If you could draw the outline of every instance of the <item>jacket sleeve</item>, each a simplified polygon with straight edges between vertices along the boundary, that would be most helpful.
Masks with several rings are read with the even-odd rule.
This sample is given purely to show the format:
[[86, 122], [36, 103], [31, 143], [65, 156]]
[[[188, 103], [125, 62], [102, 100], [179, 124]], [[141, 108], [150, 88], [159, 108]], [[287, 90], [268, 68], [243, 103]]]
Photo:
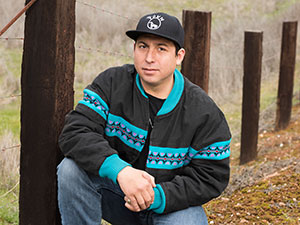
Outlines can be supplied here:
[[92, 84], [87, 87], [84, 91], [84, 97], [78, 104], [75, 109], [66, 116], [65, 125], [59, 138], [59, 145], [61, 150], [65, 156], [73, 159], [81, 168], [94, 174], [109, 178], [116, 182], [117, 175], [124, 167], [130, 165], [118, 157], [117, 151], [110, 146], [104, 135], [105, 126], [109, 110], [110, 79], [109, 72], [105, 72], [97, 77]]
[[229, 161], [231, 136], [229, 128], [222, 112], [217, 107], [216, 110], [212, 110], [207, 117], [204, 124], [198, 127], [193, 139], [191, 146], [186, 154], [185, 165], [182, 169], [171, 181], [163, 182], [159, 184], [155, 193], [156, 200], [154, 202], [156, 206], [151, 206], [154, 211], [158, 213], [167, 213], [187, 208], [191, 206], [199, 206], [219, 196], [228, 185], [230, 173]]

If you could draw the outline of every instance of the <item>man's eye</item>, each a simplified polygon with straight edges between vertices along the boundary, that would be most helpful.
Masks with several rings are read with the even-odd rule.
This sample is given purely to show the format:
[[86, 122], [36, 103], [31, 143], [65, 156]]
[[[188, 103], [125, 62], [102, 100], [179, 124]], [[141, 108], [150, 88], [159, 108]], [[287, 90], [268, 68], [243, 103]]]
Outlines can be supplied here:
[[166, 51], [166, 49], [161, 47], [159, 47], [158, 50], [161, 51]]
[[147, 47], [145, 45], [141, 45], [140, 44], [139, 48], [143, 49]]

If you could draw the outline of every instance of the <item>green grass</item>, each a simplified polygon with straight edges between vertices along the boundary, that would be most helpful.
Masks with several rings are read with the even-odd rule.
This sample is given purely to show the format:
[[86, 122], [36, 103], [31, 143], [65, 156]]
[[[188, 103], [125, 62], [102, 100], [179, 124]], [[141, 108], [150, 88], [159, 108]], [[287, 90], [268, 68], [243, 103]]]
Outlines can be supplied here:
[[0, 224], [3, 225], [7, 225], [18, 224], [19, 218], [18, 212], [19, 214], [18, 205], [18, 187], [16, 191], [15, 189], [10, 192], [9, 191], [11, 190], [4, 189], [0, 189], [0, 203], [1, 201], [0, 208]]
[[6, 56], [7, 60], [6, 61], [8, 69], [13, 73], [15, 77], [19, 78], [21, 76], [21, 72], [22, 54], [22, 50], [19, 48], [15, 48], [13, 49], [9, 49], [6, 51], [7, 57]]
[[[164, 2], [158, 1], [149, 1], [144, 3], [154, 11], [164, 11], [181, 17], [181, 9], [204, 10], [213, 11], [212, 22], [226, 18], [227, 21], [231, 13], [228, 9], [228, 5], [224, 9], [224, 5], [228, 4], [228, 0], [218, 0], [211, 2], [207, 2], [203, 0], [197, 1], [174, 1], [168, 0]], [[133, 62], [131, 58], [106, 54], [95, 51], [77, 51], [76, 56], [81, 59], [76, 62], [75, 69], [77, 76], [80, 72], [85, 79], [86, 74], [94, 78], [98, 74], [88, 74], [93, 67], [101, 70], [113, 65], [121, 65], [125, 63]], [[20, 133], [20, 97], [17, 97], [16, 99], [4, 104], [0, 101], [0, 136], [10, 130], [13, 134], [18, 140]], [[4, 196], [10, 189], [7, 185], [3, 185], [2, 181], [0, 176], [0, 224], [18, 224], [18, 189], [11, 192]], [[233, 144], [238, 144], [240, 139], [241, 117], [241, 102], [235, 101], [241, 97], [237, 93], [237, 97], [233, 97], [231, 103], [220, 105], [224, 113], [235, 136], [233, 138]], [[15, 79], [20, 79], [21, 72], [22, 48], [5, 48], [0, 45], [0, 59]], [[261, 88], [261, 110], [265, 109], [276, 101], [277, 95], [277, 81], [273, 80], [263, 81]], [[267, 15], [270, 17], [275, 17], [290, 7], [292, 3], [299, 2], [299, 0], [295, 1], [277, 1], [277, 11]], [[74, 106], [82, 99], [82, 91], [85, 87], [87, 83], [80, 82], [76, 82], [74, 88], [75, 89]], [[295, 71], [295, 83], [294, 92], [298, 93], [300, 89], [300, 69]], [[0, 69], [0, 87], [3, 88], [2, 81], [7, 72]], [[243, 12], [247, 15], [254, 3], [249, 3], [249, 8], [244, 7]], [[97, 63], [102, 66], [88, 64], [93, 58], [97, 58]], [[235, 157], [239, 155], [239, 147], [235, 147], [233, 155]], [[299, 98], [294, 98], [294, 104], [299, 103]], [[94, 47], [101, 50], [101, 47]], [[11, 188], [14, 184], [9, 185]], [[81, 54], [85, 55], [81, 58]], [[241, 1], [246, 3], [246, 0]]]
[[[0, 136], [4, 134], [5, 132], [9, 130], [10, 131], [14, 134], [15, 137], [19, 137], [20, 133], [20, 99], [17, 99], [17, 100], [10, 102], [12, 103], [4, 104], [4, 105], [0, 107]], [[18, 98], [20, 97], [15, 97]]]
[[[6, 48], [1, 45], [0, 44], [0, 49], [1, 53], [0, 60], [3, 60], [3, 62], [6, 66], [8, 71], [10, 71], [13, 75], [16, 78], [20, 78], [21, 74], [22, 53], [22, 48], [16, 48], [18, 47], [10, 48]], [[5, 75], [6, 74], [3, 74], [3, 78]], [[1, 79], [0, 78], [0, 81], [1, 83]], [[0, 71], [1, 73], [1, 69]], [[4, 70], [3, 72], [5, 72]], [[1, 75], [0, 77], [1, 78]]]

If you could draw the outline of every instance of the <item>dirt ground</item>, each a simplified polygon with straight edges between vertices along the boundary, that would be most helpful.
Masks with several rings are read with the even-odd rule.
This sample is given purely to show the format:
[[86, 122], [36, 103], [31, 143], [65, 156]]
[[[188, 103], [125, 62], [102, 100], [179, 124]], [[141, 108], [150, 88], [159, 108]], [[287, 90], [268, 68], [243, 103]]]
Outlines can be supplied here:
[[[209, 224], [294, 224], [300, 224], [300, 105], [293, 107], [293, 118], [287, 129], [279, 131], [264, 131], [259, 135], [258, 154], [257, 160], [251, 162], [245, 165], [240, 166], [238, 158], [231, 161], [232, 173], [230, 183], [228, 187], [220, 197], [204, 205], [209, 219]], [[236, 143], [233, 150], [237, 150], [240, 146]]]

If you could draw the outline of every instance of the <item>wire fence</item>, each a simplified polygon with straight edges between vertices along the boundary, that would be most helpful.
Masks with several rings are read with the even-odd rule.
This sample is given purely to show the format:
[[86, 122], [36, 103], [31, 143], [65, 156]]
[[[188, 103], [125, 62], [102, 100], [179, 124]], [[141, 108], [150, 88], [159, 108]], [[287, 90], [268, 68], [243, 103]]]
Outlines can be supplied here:
[[[118, 52], [112, 52], [94, 48], [86, 47], [77, 44], [76, 49], [77, 50], [89, 52], [97, 52], [105, 54], [110, 55], [128, 58], [133, 58], [132, 56], [128, 55]], [[127, 16], [124, 16], [106, 9], [101, 8], [95, 5], [85, 2], [76, 0], [76, 3], [89, 7], [110, 15], [116, 16], [120, 18], [129, 20], [133, 21], [137, 21], [136, 19], [132, 19]], [[226, 42], [222, 41], [220, 42], [213, 40], [210, 42], [214, 45], [225, 46], [230, 48], [234, 47], [235, 49], [243, 47], [243, 42], [234, 41], [232, 42]], [[19, 12], [2, 31], [0, 35], [1, 36], [24, 12], [29, 9], [29, 7], [37, 0], [33, 0]], [[243, 67], [221, 66], [212, 65], [212, 69], [227, 70], [243, 70]], [[11, 41], [24, 41], [24, 37], [0, 37], [0, 40]], [[263, 58], [263, 63], [267, 62], [280, 56], [280, 52], [279, 52], [271, 56]], [[264, 45], [268, 45], [273, 44], [277, 42], [278, 43], [282, 38], [277, 38], [263, 43]], [[21, 97], [21, 94], [12, 95], [3, 97], [0, 97], [0, 99], [11, 99]], [[5, 151], [11, 149], [20, 147], [20, 145], [14, 145], [16, 146], [6, 147], [1, 149], [1, 151]]]
[[[75, 48], [76, 50], [88, 52], [96, 52], [101, 53], [106, 55], [117, 56], [127, 58], [133, 59], [133, 56], [118, 52], [115, 52], [103, 50], [96, 48], [87, 47], [79, 45], [75, 46]], [[240, 70], [244, 69], [242, 67], [224, 66], [217, 66], [213, 64], [212, 65], [213, 69], [219, 69], [236, 70]], [[264, 63], [271, 60], [276, 58], [279, 57], [280, 53], [281, 52], [277, 52], [277, 53], [267, 57], [264, 56], [262, 62], [263, 63]], [[214, 41], [211, 43], [216, 44], [220, 43], [218, 44], [229, 46], [236, 46], [237, 42], [228, 43], [224, 44], [223, 42], [218, 42]], [[18, 40], [22, 41], [25, 39], [23, 38], [11, 38], [5, 37], [7, 38], [0, 38], [0, 40], [5, 40], [9, 41], [14, 40]], [[0, 97], [0, 99], [1, 99], [21, 96], [19, 95], [12, 95], [14, 96]], [[275, 39], [270, 41], [267, 43], [271, 43], [279, 40], [280, 39]], [[240, 42], [239, 42], [241, 46], [244, 43]], [[236, 49], [238, 49], [237, 46]]]
[[[77, 0], [76, 3], [99, 11], [119, 18], [137, 22], [137, 20], [128, 17], [114, 12], [110, 10], [99, 7], [93, 4], [82, 1]], [[95, 48], [87, 47], [79, 45], [75, 47], [77, 51], [93, 52], [98, 52], [103, 54], [121, 57], [128, 58], [133, 58], [132, 56], [128, 55], [118, 52], [107, 51]], [[242, 41], [221, 41], [211, 40], [212, 45], [216, 47], [224, 46], [234, 50], [240, 49], [244, 46]], [[219, 66], [212, 63], [211, 68], [213, 70], [224, 70], [237, 71], [241, 72], [244, 68], [241, 66]], [[9, 41], [24, 41], [24, 37], [0, 37], [0, 40]], [[280, 54], [279, 52], [273, 55], [263, 58], [263, 64], [273, 59], [277, 58]], [[265, 46], [279, 42], [282, 38], [278, 38], [271, 40], [269, 40], [263, 43]], [[12, 95], [3, 97], [0, 97], [0, 99], [11, 99], [21, 97], [21, 94]], [[17, 16], [19, 16], [29, 8], [25, 8], [19, 12]], [[32, 0], [31, 5], [36, 1], [37, 0]], [[8, 147], [4, 150], [9, 149]]]
[[118, 52], [105, 51], [105, 50], [96, 49], [79, 46], [76, 46], [76, 49], [79, 50], [90, 52], [97, 52], [102, 53], [107, 55], [118, 56], [126, 58], [133, 58], [132, 56], [128, 55]]
[[[96, 52], [108, 55], [122, 57], [131, 59], [134, 57], [118, 52], [107, 51], [95, 48], [87, 47], [80, 45], [78, 45], [74, 48], [79, 51], [90, 52]], [[76, 3], [84, 6], [89, 7], [107, 14], [115, 16], [119, 18], [137, 22], [137, 20], [128, 17], [94, 5], [89, 3], [77, 0]], [[241, 49], [243, 46], [243, 42], [230, 42], [218, 41], [212, 40], [211, 42], [214, 47], [227, 47], [233, 50]], [[244, 68], [241, 66], [219, 66], [212, 63], [211, 70], [226, 70], [237, 71], [241, 72]], [[25, 7], [6, 27], [1, 31], [0, 36], [20, 17], [20, 13], [24, 13], [28, 8]], [[24, 37], [0, 37], [0, 41], [24, 41]], [[265, 63], [280, 57], [280, 52], [276, 52], [276, 53], [270, 56], [264, 57], [262, 63]], [[0, 151], [5, 152], [14, 149], [20, 148], [22, 144], [17, 144], [15, 145], [1, 148]], [[14, 186], [2, 195], [1, 194], [0, 199], [5, 197], [12, 192], [20, 185], [18, 181]], [[275, 101], [274, 101], [260, 113], [262, 117], [268, 114], [271, 107], [274, 107]], [[16, 99], [22, 96], [19, 94], [14, 94], [8, 96], [0, 97], [0, 100], [11, 99]], [[281, 39], [277, 38], [263, 43], [265, 47], [266, 46], [276, 43], [279, 43]], [[19, 199], [15, 199], [3, 205], [0, 205], [0, 209], [7, 207], [9, 205], [16, 203]], [[239, 131], [236, 131], [232, 134], [235, 136], [239, 136]], [[31, 0], [31, 5], [38, 0]], [[263, 129], [266, 127], [262, 127]]]
[[20, 41], [24, 41], [24, 38], [20, 37], [0, 37], [0, 40], [12, 41], [19, 40]]
[[13, 149], [21, 147], [21, 145], [19, 144], [17, 145], [12, 146], [8, 147], [5, 147], [0, 150], [3, 152], [7, 150]]
[[127, 16], [124, 16], [119, 14], [106, 9], [101, 8], [92, 4], [76, 0], [78, 1], [75, 2], [89, 7], [100, 11], [111, 15], [119, 17], [123, 19], [127, 19], [128, 20], [137, 22], [137, 20], [136, 19], [132, 19]]
[[21, 97], [21, 94], [15, 94], [17, 95], [12, 95], [1, 97], [0, 98], [1, 99], [5, 99], [16, 98]]

